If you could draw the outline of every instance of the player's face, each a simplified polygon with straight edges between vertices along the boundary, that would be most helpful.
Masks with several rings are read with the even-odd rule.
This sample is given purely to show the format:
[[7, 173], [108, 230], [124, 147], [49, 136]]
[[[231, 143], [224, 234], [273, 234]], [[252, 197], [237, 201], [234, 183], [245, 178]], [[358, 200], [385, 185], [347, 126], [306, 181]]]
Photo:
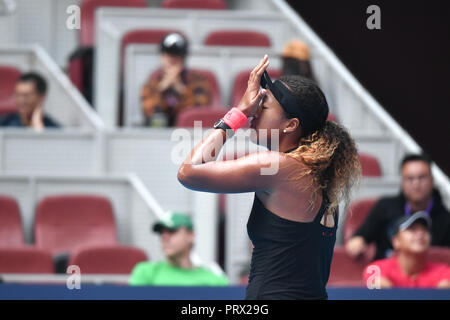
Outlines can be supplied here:
[[279, 138], [282, 134], [283, 126], [286, 120], [283, 109], [269, 89], [259, 105], [254, 117], [251, 121], [250, 126], [251, 131], [250, 138], [253, 142], [268, 147], [273, 148], [278, 141], [279, 144]]

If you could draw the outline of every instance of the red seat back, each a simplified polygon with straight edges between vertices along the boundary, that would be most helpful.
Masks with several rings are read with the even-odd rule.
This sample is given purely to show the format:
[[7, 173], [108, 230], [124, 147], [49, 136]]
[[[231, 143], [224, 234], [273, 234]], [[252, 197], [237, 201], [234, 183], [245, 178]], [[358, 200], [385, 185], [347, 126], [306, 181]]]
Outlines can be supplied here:
[[179, 31], [166, 29], [135, 29], [137, 30], [132, 30], [123, 35], [121, 43], [121, 65], [123, 69], [125, 61], [125, 50], [128, 45], [133, 44], [159, 44], [166, 35], [173, 32], [181, 33]]
[[127, 45], [132, 44], [158, 44], [161, 42], [165, 35], [175, 32], [180, 34], [182, 33], [176, 30], [162, 29], [135, 29], [137, 30], [132, 30], [123, 35], [121, 43], [122, 60], [124, 57], [124, 51]]
[[79, 266], [82, 273], [87, 274], [130, 274], [133, 268], [137, 263], [148, 260], [146, 253], [140, 249], [134, 247], [118, 245], [112, 246], [96, 246], [80, 248], [72, 255], [68, 265], [75, 265]]
[[223, 0], [163, 0], [160, 6], [164, 8], [181, 9], [205, 9], [220, 10], [224, 10], [228, 8]]
[[[243, 96], [247, 88], [247, 86], [251, 70], [244, 70], [239, 73], [235, 78], [232, 90], [232, 93], [231, 106], [237, 106], [240, 100]], [[281, 70], [277, 70], [271, 69], [272, 70], [268, 70], [269, 75], [272, 79], [273, 80], [278, 79], [281, 75]]]
[[194, 107], [183, 110], [178, 114], [176, 122], [176, 127], [194, 127], [194, 121], [202, 121], [201, 125], [204, 128], [212, 128], [214, 124], [218, 119], [223, 117], [227, 111], [226, 109], [220, 108]]
[[328, 121], [338, 122], [336, 116], [334, 114], [330, 113], [329, 114], [327, 120]]
[[263, 47], [270, 47], [271, 43], [270, 39], [266, 34], [259, 32], [255, 31], [237, 30], [222, 30], [220, 31], [214, 31], [208, 34], [204, 42], [205, 45], [228, 46], [240, 46]]
[[94, 32], [95, 24], [95, 10], [99, 7], [115, 6], [118, 7], [147, 7], [147, 4], [145, 0], [83, 0], [81, 4], [81, 18], [80, 41], [80, 46], [93, 46], [94, 44], [95, 30]]
[[344, 224], [343, 235], [344, 242], [350, 239], [356, 231], [362, 224], [368, 215], [371, 210], [378, 200], [373, 198], [369, 198], [367, 199], [363, 199], [355, 201], [350, 205], [346, 215], [346, 219]]
[[21, 75], [21, 71], [13, 67], [7, 66], [0, 66], [0, 115], [8, 113], [15, 112], [17, 109], [14, 98], [14, 95], [16, 83]]
[[49, 252], [31, 247], [23, 247], [19, 248], [0, 248], [0, 273], [54, 273], [54, 266], [52, 258]]
[[434, 262], [444, 263], [450, 266], [450, 248], [448, 247], [443, 247], [433, 246], [429, 248], [428, 255], [428, 260]]
[[67, 195], [63, 196], [53, 196], [44, 198], [39, 204], [37, 209], [35, 221], [35, 243], [37, 247], [49, 250], [54, 254], [67, 252], [71, 252], [80, 246], [99, 244], [117, 244], [117, 238], [116, 230], [111, 203], [105, 197], [82, 195]]
[[369, 176], [378, 177], [382, 176], [381, 168], [379, 162], [377, 158], [371, 155], [360, 153], [359, 158], [361, 166], [363, 176]]
[[364, 286], [363, 276], [363, 272], [366, 266], [370, 263], [370, 259], [365, 256], [363, 256], [358, 259], [354, 259], [348, 256], [343, 247], [337, 246], [334, 250], [333, 257], [331, 265], [330, 275], [328, 285], [335, 286]]
[[9, 197], [5, 196], [0, 196], [0, 247], [11, 247], [22, 246], [24, 245], [24, 241], [20, 211], [17, 203], [14, 198]]

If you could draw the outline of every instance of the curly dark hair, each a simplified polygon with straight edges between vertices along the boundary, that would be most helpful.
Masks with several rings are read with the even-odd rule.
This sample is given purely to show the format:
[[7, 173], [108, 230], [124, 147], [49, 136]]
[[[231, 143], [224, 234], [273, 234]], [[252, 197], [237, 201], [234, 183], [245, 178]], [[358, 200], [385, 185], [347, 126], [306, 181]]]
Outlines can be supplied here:
[[334, 213], [341, 200], [345, 200], [345, 205], [349, 206], [351, 189], [360, 180], [361, 170], [357, 148], [353, 139], [345, 127], [335, 122], [327, 121], [329, 110], [324, 94], [315, 82], [300, 76], [284, 76], [279, 78], [297, 98], [303, 108], [308, 108], [323, 122], [321, 128], [310, 134], [301, 136], [298, 143], [298, 147], [287, 155], [296, 159], [305, 165], [309, 169], [295, 172], [288, 180], [298, 180], [307, 175], [313, 178], [310, 187], [314, 187], [313, 198], [317, 195], [318, 190], [324, 191], [328, 201], [328, 213]]

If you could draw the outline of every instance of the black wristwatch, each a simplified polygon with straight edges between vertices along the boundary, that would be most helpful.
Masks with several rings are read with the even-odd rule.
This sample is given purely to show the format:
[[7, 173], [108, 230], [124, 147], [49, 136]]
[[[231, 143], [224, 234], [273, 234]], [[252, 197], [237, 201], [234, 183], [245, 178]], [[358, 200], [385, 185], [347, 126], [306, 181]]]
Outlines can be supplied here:
[[227, 135], [228, 138], [232, 137], [234, 134], [234, 132], [229, 125], [228, 125], [224, 122], [223, 118], [222, 118], [215, 122], [214, 126], [214, 129], [221, 129], [225, 131]]

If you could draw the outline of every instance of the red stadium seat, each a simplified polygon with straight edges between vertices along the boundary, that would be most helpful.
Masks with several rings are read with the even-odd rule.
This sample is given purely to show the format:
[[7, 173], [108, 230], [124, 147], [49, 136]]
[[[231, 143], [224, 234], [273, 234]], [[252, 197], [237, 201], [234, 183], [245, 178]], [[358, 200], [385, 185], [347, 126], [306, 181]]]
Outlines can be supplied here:
[[228, 8], [223, 0], [163, 0], [160, 6], [164, 8], [179, 9], [205, 9], [220, 10], [224, 10]]
[[240, 46], [263, 47], [271, 47], [271, 43], [270, 39], [266, 34], [259, 32], [255, 31], [237, 30], [221, 30], [209, 33], [204, 42], [205, 45], [222, 46]]
[[[222, 107], [221, 96], [219, 87], [215, 76], [211, 71], [200, 69], [189, 69], [189, 72], [195, 72], [200, 73], [204, 76], [205, 76], [208, 82], [210, 83], [213, 95], [212, 100], [210, 106], [215, 107]], [[157, 70], [152, 74], [150, 79], [157, 77], [161, 74], [161, 70]]]
[[105, 197], [82, 195], [66, 195], [62, 196], [52, 196], [44, 198], [39, 204], [37, 209], [35, 221], [35, 243], [36, 247], [49, 250], [54, 254], [69, 253], [81, 246], [103, 244], [101, 245], [117, 244], [117, 237], [116, 230], [111, 203]]
[[17, 203], [15, 199], [10, 197], [4, 196], [0, 196], [0, 247], [16, 247], [25, 245], [24, 241], [20, 211]]
[[0, 66], [0, 115], [8, 113], [15, 112], [17, 109], [14, 99], [15, 86], [17, 81], [21, 75], [21, 71], [13, 67], [7, 66]]
[[134, 247], [118, 245], [112, 246], [93, 246], [80, 248], [75, 252], [73, 254], [69, 262], [69, 265], [75, 265], [79, 266], [82, 273], [87, 274], [130, 274], [133, 268], [137, 263], [148, 260], [146, 253], [140, 249]]
[[176, 127], [194, 127], [194, 121], [202, 121], [202, 128], [212, 128], [214, 124], [218, 119], [223, 117], [228, 110], [221, 108], [197, 107], [192, 107], [194, 108], [189, 108], [181, 111], [178, 115], [176, 121]]
[[336, 116], [334, 114], [330, 113], [329, 114], [327, 120], [328, 121], [338, 122]]
[[159, 44], [162, 40], [164, 36], [170, 33], [174, 32], [181, 33], [177, 30], [157, 29], [135, 29], [137, 30], [132, 30], [123, 35], [121, 43], [121, 54], [122, 66], [125, 58], [125, 50], [128, 45], [133, 44]]
[[431, 248], [430, 246], [428, 253], [428, 257], [429, 261], [444, 263], [450, 266], [450, 248], [448, 247], [444, 247], [432, 246]]
[[83, 0], [81, 4], [81, 18], [80, 41], [80, 46], [93, 46], [94, 44], [95, 30], [94, 32], [95, 22], [94, 20], [95, 16], [95, 10], [99, 7], [111, 6], [120, 7], [147, 7], [147, 4], [145, 0]]
[[358, 228], [359, 228], [366, 218], [371, 210], [378, 200], [373, 198], [369, 198], [367, 199], [363, 199], [355, 201], [349, 206], [348, 212], [347, 212], [343, 230], [343, 238], [345, 242], [351, 238]]
[[[244, 70], [239, 73], [235, 78], [232, 90], [232, 94], [231, 105], [233, 106], [237, 106], [237, 105], [244, 94], [247, 87], [248, 81], [250, 74], [251, 70]], [[269, 75], [273, 80], [278, 79], [281, 75], [281, 70], [271, 69], [272, 70], [268, 70]]]
[[381, 177], [382, 175], [381, 168], [379, 162], [377, 158], [371, 155], [360, 153], [359, 155], [360, 165], [361, 163], [362, 175], [364, 176]]
[[[343, 230], [343, 240], [345, 244], [353, 235], [365, 220], [371, 210], [378, 200], [376, 199], [363, 199], [354, 202], [350, 205], [346, 215], [346, 219], [344, 223]], [[370, 244], [367, 249], [364, 255], [367, 259], [372, 260], [376, 252], [376, 248], [375, 244]]]
[[330, 274], [328, 285], [333, 286], [364, 286], [363, 276], [363, 272], [366, 266], [370, 263], [370, 259], [365, 256], [363, 256], [358, 259], [353, 259], [346, 254], [344, 247], [336, 246], [334, 250], [333, 258], [332, 260]]
[[46, 273], [44, 274], [54, 273], [54, 266], [51, 254], [45, 250], [41, 250], [31, 247], [23, 247], [21, 248], [0, 248], [0, 273]]

